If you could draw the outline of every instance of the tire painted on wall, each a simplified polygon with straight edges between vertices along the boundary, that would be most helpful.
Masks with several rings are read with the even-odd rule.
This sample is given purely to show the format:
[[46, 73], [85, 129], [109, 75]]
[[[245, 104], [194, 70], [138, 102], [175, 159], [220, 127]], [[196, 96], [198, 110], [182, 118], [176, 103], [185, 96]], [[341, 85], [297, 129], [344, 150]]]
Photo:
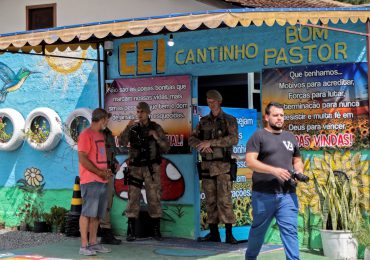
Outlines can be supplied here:
[[73, 126], [74, 123], [75, 125], [76, 119], [82, 118], [86, 119], [89, 125], [91, 124], [92, 112], [92, 110], [87, 108], [79, 108], [70, 113], [65, 122], [64, 133], [65, 138], [67, 143], [75, 150], [77, 150], [77, 138], [79, 134], [79, 132], [73, 132], [79, 130], [77, 129], [73, 129], [77, 126]]
[[11, 123], [13, 127], [13, 131], [11, 136], [9, 140], [5, 142], [0, 142], [0, 150], [5, 151], [11, 151], [15, 150], [23, 143], [24, 137], [24, 133], [25, 121], [23, 117], [17, 110], [10, 108], [2, 108], [4, 109], [0, 109], [0, 117], [8, 119]]
[[45, 141], [41, 143], [35, 142], [28, 138], [26, 139], [29, 145], [36, 150], [43, 151], [49, 151], [55, 148], [61, 140], [63, 132], [62, 129], [62, 123], [60, 118], [58, 114], [53, 110], [49, 108], [45, 107], [41, 107], [35, 109], [30, 112], [26, 119], [25, 128], [26, 132], [27, 130], [32, 129], [32, 125], [36, 119], [41, 117], [46, 120], [49, 127], [49, 133]]

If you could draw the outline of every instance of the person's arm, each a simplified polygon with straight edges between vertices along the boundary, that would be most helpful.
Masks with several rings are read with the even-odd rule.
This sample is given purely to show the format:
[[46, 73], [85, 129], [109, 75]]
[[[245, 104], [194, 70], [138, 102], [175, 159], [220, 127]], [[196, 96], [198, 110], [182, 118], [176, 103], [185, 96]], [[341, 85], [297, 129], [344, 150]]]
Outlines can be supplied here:
[[303, 173], [304, 167], [304, 165], [301, 157], [293, 157], [293, 169], [296, 171], [294, 172]]
[[199, 151], [204, 152], [212, 152], [212, 147], [232, 147], [232, 146], [237, 144], [238, 142], [238, 128], [236, 119], [233, 117], [227, 121], [228, 135], [223, 137], [220, 137], [216, 139], [206, 140], [202, 141], [196, 145], [196, 147]]
[[246, 155], [246, 160], [247, 166], [256, 172], [260, 172], [269, 174], [273, 175], [281, 181], [285, 181], [290, 179], [290, 174], [287, 169], [276, 167], [266, 164], [258, 160], [258, 153], [256, 152], [247, 152]]
[[129, 142], [129, 136], [131, 127], [135, 124], [135, 122], [134, 120], [130, 120], [127, 126], [126, 127], [121, 133], [119, 137], [119, 141], [122, 146], [127, 147], [127, 146]]
[[155, 139], [159, 146], [162, 152], [168, 152], [169, 148], [170, 150], [170, 145], [167, 137], [163, 129], [158, 123], [155, 129], [156, 130], [151, 130], [149, 131], [149, 135], [153, 136], [154, 140]]
[[236, 145], [238, 142], [238, 127], [237, 123], [236, 118], [232, 117], [232, 118], [227, 120], [228, 135], [223, 137], [218, 137], [220, 138], [210, 140], [210, 146], [213, 147], [230, 147]]
[[193, 129], [192, 134], [190, 136], [188, 141], [190, 146], [193, 148], [196, 148], [197, 146], [201, 141], [198, 137], [199, 137], [200, 129], [200, 124], [199, 122], [195, 129]]
[[200, 121], [194, 130], [193, 130], [188, 142], [191, 147], [196, 149], [200, 152], [207, 153], [212, 153], [213, 151], [211, 147], [210, 146], [210, 140], [203, 140], [203, 141], [199, 139], [199, 135], [201, 131], [201, 124]]
[[79, 163], [85, 168], [89, 171], [94, 173], [100, 177], [104, 179], [107, 179], [112, 175], [111, 170], [107, 169], [100, 169], [95, 166], [88, 158], [88, 157], [87, 153], [80, 151], [78, 153]]

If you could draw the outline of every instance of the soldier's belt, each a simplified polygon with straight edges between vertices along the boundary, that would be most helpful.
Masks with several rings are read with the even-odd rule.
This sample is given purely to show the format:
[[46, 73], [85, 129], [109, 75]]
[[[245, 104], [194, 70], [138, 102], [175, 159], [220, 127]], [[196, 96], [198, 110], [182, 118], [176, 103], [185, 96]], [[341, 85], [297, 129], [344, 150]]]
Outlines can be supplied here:
[[216, 178], [216, 176], [210, 176], [210, 172], [209, 169], [201, 169], [201, 162], [198, 162], [197, 166], [198, 170], [199, 177], [200, 181], [202, 179], [211, 179], [215, 180]]
[[161, 164], [161, 158], [152, 160], [144, 161], [139, 161], [141, 162], [134, 161], [130, 161], [130, 166], [141, 167], [148, 166], [154, 164]]
[[215, 180], [217, 179], [217, 176], [213, 176], [202, 174], [202, 179], [206, 179]]
[[144, 181], [140, 179], [134, 177], [130, 175], [128, 175], [128, 185], [131, 185], [136, 187], [140, 189], [143, 187], [143, 183]]

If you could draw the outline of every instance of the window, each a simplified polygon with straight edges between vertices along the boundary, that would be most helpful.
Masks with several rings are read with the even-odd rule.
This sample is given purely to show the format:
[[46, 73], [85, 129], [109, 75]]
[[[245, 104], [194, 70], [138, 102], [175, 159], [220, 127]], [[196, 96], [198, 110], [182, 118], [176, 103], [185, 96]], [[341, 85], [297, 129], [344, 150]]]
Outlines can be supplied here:
[[242, 74], [219, 75], [209, 76], [202, 76], [198, 78], [198, 104], [201, 106], [207, 106], [206, 97], [206, 92], [211, 89], [216, 89], [222, 94], [223, 98], [222, 106], [226, 107], [245, 108], [254, 108], [259, 112], [261, 111], [260, 96], [260, 73], [246, 73]]
[[38, 5], [26, 6], [26, 12], [27, 30], [33, 30], [47, 28], [56, 27], [56, 5], [55, 3], [53, 4]]

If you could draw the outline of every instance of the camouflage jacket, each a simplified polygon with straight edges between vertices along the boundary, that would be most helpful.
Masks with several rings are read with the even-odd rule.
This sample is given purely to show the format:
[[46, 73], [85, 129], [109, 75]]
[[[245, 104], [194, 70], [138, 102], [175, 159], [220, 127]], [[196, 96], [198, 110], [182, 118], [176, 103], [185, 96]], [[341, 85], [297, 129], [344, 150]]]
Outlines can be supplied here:
[[[127, 147], [130, 142], [129, 152], [129, 156], [130, 160], [135, 160], [140, 157], [145, 160], [154, 160], [160, 157], [160, 154], [168, 152], [170, 148], [168, 139], [165, 134], [163, 129], [160, 125], [153, 121], [149, 121], [148, 125], [144, 126], [137, 123], [131, 126], [127, 126], [123, 132], [121, 133], [119, 138], [121, 145]], [[155, 130], [159, 137], [156, 141], [153, 137], [147, 135], [150, 130]], [[138, 133], [136, 133], [137, 130], [141, 132], [138, 139]], [[142, 153], [148, 153], [144, 158]]]
[[230, 169], [230, 164], [225, 156], [231, 156], [232, 151], [232, 147], [238, 143], [238, 130], [236, 118], [230, 115], [225, 113], [221, 110], [220, 114], [215, 118], [210, 112], [210, 114], [201, 118], [200, 121], [195, 129], [189, 139], [189, 143], [191, 147], [196, 148], [197, 145], [204, 140], [209, 140], [213, 151], [212, 153], [200, 153], [202, 160], [202, 169], [209, 169], [212, 176], [228, 172]]
[[116, 145], [114, 136], [113, 136], [111, 131], [109, 128], [105, 128], [103, 131], [104, 136], [105, 140], [106, 154], [107, 158], [107, 162], [108, 168], [112, 170], [112, 173], [115, 173], [116, 169], [116, 165], [119, 163], [116, 158], [117, 152], [118, 154], [118, 149]]

